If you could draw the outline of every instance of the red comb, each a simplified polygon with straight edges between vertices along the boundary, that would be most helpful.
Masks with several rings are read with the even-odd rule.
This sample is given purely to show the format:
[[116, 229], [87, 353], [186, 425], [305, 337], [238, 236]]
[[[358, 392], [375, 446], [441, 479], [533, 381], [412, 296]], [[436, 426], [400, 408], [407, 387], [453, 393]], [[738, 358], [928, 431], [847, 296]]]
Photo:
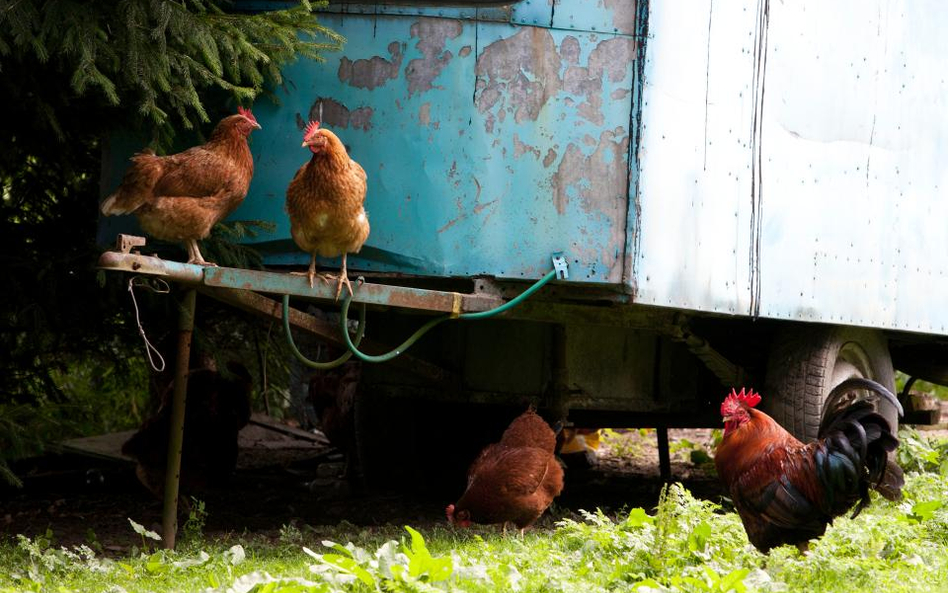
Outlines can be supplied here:
[[319, 128], [320, 122], [316, 121], [310, 121], [306, 128], [304, 132], [304, 138], [307, 138]]
[[727, 396], [726, 400], [736, 400], [743, 403], [753, 409], [761, 400], [761, 396], [752, 389], [746, 391], [743, 387], [740, 393], [736, 392], [736, 389], [732, 389], [731, 393]]
[[245, 117], [251, 121], [257, 124], [257, 121], [255, 117], [252, 113], [250, 109], [246, 109], [239, 105], [237, 109], [238, 110], [238, 114]]

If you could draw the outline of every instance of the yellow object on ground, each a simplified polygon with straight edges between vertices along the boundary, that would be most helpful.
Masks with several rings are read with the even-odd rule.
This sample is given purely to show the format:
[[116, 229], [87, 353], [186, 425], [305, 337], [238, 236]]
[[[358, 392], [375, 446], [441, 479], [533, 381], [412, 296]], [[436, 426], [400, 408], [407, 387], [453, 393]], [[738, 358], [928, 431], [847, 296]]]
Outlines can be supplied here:
[[564, 440], [559, 452], [560, 455], [590, 451], [595, 451], [599, 449], [601, 429], [587, 429], [563, 428], [563, 434]]

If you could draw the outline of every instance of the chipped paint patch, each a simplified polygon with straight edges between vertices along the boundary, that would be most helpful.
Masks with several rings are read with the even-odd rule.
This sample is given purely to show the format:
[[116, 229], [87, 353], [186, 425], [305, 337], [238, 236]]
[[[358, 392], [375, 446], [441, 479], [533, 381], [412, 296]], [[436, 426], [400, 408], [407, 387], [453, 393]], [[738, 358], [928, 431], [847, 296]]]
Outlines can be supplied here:
[[349, 121], [352, 127], [367, 132], [372, 128], [372, 118], [374, 114], [374, 110], [370, 107], [361, 107], [351, 112], [350, 115]]
[[498, 40], [487, 46], [478, 58], [476, 68], [478, 94], [476, 101], [477, 108], [487, 119], [485, 127], [488, 133], [492, 132], [494, 120], [488, 113], [497, 108], [497, 119], [504, 117], [508, 109], [513, 111], [515, 120], [518, 124], [528, 120], [537, 120], [541, 110], [560, 89], [563, 82], [559, 79], [560, 59], [553, 37], [549, 30], [542, 28], [531, 27], [522, 29], [511, 37]]
[[397, 78], [403, 59], [404, 46], [396, 41], [392, 41], [387, 48], [392, 59], [388, 60], [379, 56], [374, 56], [369, 59], [360, 59], [353, 61], [346, 57], [342, 57], [337, 74], [340, 81], [344, 82], [355, 88], [363, 88], [369, 90], [373, 90], [384, 85], [389, 81]]
[[447, 39], [454, 39], [461, 35], [462, 25], [460, 20], [425, 18], [414, 23], [410, 29], [411, 37], [419, 39], [415, 47], [422, 53], [423, 58], [411, 60], [406, 67], [405, 76], [408, 81], [409, 97], [416, 93], [422, 93], [435, 88], [433, 82], [454, 56], [450, 51], [445, 50]]
[[[636, 57], [636, 45], [633, 39], [619, 37], [602, 41], [591, 51], [586, 68], [572, 63], [567, 69], [563, 78], [564, 89], [571, 94], [586, 99], [576, 107], [579, 115], [596, 126], [602, 126], [604, 122], [602, 110], [602, 93], [604, 78], [608, 76], [609, 81], [615, 85], [631, 75], [630, 65]], [[568, 36], [561, 45], [561, 52], [572, 52], [573, 42], [578, 49], [579, 41]]]
[[619, 32], [629, 34], [633, 33], [636, 29], [637, 2], [631, 2], [628, 0], [603, 0], [603, 4], [605, 8], [612, 11], [612, 21], [614, 29]]
[[466, 45], [461, 48], [458, 53], [459, 57], [463, 57], [462, 58], [466, 57], [471, 54], [472, 50], [472, 48], [470, 45]]
[[616, 163], [623, 163], [629, 147], [629, 137], [623, 128], [601, 132], [598, 144], [594, 152], [588, 156], [584, 155], [582, 149], [573, 142], [568, 145], [552, 181], [554, 206], [559, 214], [565, 214], [571, 195], [580, 199], [584, 211], [591, 213], [598, 211], [610, 217], [619, 214], [628, 191], [628, 176], [625, 167], [617, 167]]
[[522, 142], [518, 134], [515, 133], [513, 138], [514, 148], [514, 158], [520, 158], [523, 154], [528, 153], [532, 154], [538, 161], [540, 157], [540, 150], [534, 146]]
[[321, 97], [316, 99], [311, 105], [308, 115], [309, 120], [304, 120], [300, 114], [295, 115], [297, 126], [300, 130], [304, 129], [308, 121], [319, 121], [327, 127], [343, 129], [351, 127], [367, 132], [372, 129], [372, 119], [374, 115], [374, 109], [370, 107], [361, 107], [352, 111], [344, 104], [334, 99]]
[[341, 103], [333, 99], [319, 97], [311, 105], [308, 117], [310, 121], [319, 121], [323, 124], [330, 127], [347, 128], [349, 124], [350, 113], [348, 108]]
[[549, 148], [547, 152], [542, 161], [545, 168], [549, 168], [552, 163], [556, 161], [557, 155], [556, 150]]
[[418, 119], [420, 124], [423, 126], [427, 126], [431, 123], [430, 114], [431, 106], [430, 102], [425, 102], [419, 109]]

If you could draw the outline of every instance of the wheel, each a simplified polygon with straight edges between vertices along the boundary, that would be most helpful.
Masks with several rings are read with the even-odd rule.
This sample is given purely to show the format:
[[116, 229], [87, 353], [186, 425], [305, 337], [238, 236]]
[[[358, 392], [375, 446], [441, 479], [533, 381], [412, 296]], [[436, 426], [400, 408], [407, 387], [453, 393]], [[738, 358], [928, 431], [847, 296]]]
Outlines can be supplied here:
[[[771, 346], [767, 367], [763, 409], [803, 443], [815, 439], [819, 428], [824, 400], [832, 388], [848, 378], [857, 377], [869, 378], [894, 391], [894, 370], [886, 341], [879, 330], [841, 326], [790, 326], [779, 332]], [[897, 413], [894, 407], [886, 403], [879, 410], [895, 429], [898, 421]]]

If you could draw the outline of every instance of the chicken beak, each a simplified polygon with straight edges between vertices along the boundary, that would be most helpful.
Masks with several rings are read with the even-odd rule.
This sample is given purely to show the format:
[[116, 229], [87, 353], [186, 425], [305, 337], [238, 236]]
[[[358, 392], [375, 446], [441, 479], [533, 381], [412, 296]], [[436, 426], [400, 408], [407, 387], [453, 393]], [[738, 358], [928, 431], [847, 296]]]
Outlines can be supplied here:
[[261, 130], [262, 128], [262, 126], [258, 123], [254, 121], [255, 122], [252, 122], [254, 128]]
[[305, 141], [304, 141], [301, 146], [302, 147], [304, 148], [308, 146], [308, 143]]

